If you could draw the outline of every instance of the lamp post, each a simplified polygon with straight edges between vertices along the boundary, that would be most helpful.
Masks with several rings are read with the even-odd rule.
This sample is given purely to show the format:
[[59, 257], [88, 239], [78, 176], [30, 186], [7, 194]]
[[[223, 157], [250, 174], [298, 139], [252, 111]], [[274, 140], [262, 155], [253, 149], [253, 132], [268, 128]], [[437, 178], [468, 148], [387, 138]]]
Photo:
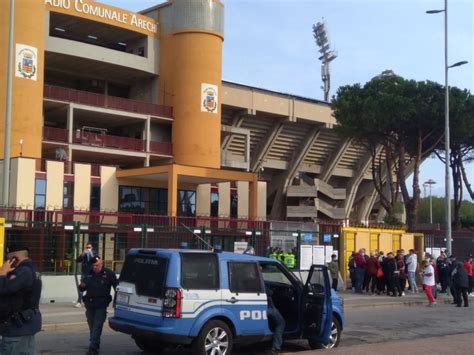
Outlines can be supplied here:
[[3, 168], [2, 195], [2, 205], [6, 208], [9, 204], [10, 157], [11, 110], [12, 92], [13, 62], [13, 53], [14, 31], [14, 0], [10, 0], [9, 29], [8, 49], [7, 74], [6, 102], [4, 136]]
[[330, 45], [326, 28], [324, 21], [322, 21], [313, 26], [313, 36], [319, 49], [319, 51], [322, 55], [318, 59], [322, 61], [321, 72], [323, 83], [324, 101], [328, 101], [329, 97], [330, 85], [330, 80], [329, 63], [337, 58], [337, 52], [330, 49]]
[[430, 224], [434, 223], [433, 222], [432, 207], [432, 185], [437, 183], [432, 179], [427, 180], [429, 181], [424, 182], [423, 186], [429, 186], [429, 190], [430, 206]]
[[449, 170], [450, 166], [450, 143], [449, 120], [449, 97], [448, 74], [448, 69], [466, 64], [467, 64], [467, 61], [461, 61], [449, 66], [448, 63], [448, 1], [444, 0], [445, 5], [444, 9], [438, 10], [429, 10], [425, 12], [428, 14], [435, 14], [444, 12], [444, 32], [445, 62], [444, 68], [445, 74], [445, 200], [446, 222], [446, 248], [448, 253], [452, 255], [452, 238], [451, 221], [450, 180], [450, 174]]

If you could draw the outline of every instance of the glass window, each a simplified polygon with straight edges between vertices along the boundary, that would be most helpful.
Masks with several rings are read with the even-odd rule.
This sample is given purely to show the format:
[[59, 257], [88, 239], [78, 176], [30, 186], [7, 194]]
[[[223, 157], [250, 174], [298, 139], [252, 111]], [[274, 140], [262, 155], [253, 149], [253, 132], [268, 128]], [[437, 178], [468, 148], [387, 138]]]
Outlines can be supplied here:
[[211, 217], [218, 217], [219, 196], [218, 192], [211, 192], [211, 202], [210, 211]]
[[217, 257], [213, 254], [195, 253], [181, 253], [182, 264], [181, 271], [181, 284], [184, 289], [205, 289], [210, 290], [219, 288], [219, 283]]
[[258, 263], [240, 262], [228, 262], [229, 269], [230, 291], [237, 293], [259, 293], [263, 292], [262, 284], [258, 270]]
[[90, 211], [95, 212], [101, 211], [100, 210], [100, 185], [91, 185], [90, 207]]
[[265, 282], [268, 282], [281, 284], [288, 285], [292, 285], [291, 281], [288, 278], [276, 264], [261, 264], [261, 270], [262, 276]]
[[238, 216], [238, 196], [236, 191], [232, 191], [231, 195], [230, 204], [230, 217], [233, 218], [237, 218]]
[[119, 211], [124, 212], [129, 212], [143, 214], [156, 214], [165, 215], [167, 212], [167, 189], [161, 189], [140, 187], [120, 186], [119, 189]]
[[164, 289], [168, 261], [167, 259], [153, 256], [130, 255], [127, 256], [122, 270], [120, 276], [120, 281], [129, 282], [135, 284], [137, 295], [156, 297], [162, 296]]
[[42, 179], [36, 179], [35, 182], [35, 194], [34, 209], [45, 209], [46, 207], [46, 180]]
[[178, 215], [181, 216], [195, 216], [196, 212], [196, 195], [195, 191], [182, 190], [178, 190]]
[[65, 181], [63, 185], [63, 209], [66, 210], [73, 210], [74, 208], [74, 184], [73, 182]]

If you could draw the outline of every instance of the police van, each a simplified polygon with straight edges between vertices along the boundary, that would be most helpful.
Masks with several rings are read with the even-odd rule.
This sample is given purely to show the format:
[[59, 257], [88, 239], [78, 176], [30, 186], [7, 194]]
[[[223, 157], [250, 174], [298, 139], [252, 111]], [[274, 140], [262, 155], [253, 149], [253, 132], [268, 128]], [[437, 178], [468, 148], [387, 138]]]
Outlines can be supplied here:
[[130, 334], [139, 348], [146, 351], [159, 352], [170, 344], [192, 345], [193, 354], [230, 354], [234, 343], [254, 343], [271, 340], [272, 330], [267, 318], [267, 303], [266, 286], [273, 291], [272, 300], [286, 321], [284, 339], [307, 339], [311, 348], [330, 348], [339, 345], [344, 319], [342, 301], [331, 288], [327, 268], [323, 266], [313, 265], [304, 284], [280, 262], [272, 259], [250, 255], [232, 253], [195, 250], [153, 249], [130, 249], [122, 270], [114, 304], [114, 316], [108, 319], [110, 327], [116, 331]]

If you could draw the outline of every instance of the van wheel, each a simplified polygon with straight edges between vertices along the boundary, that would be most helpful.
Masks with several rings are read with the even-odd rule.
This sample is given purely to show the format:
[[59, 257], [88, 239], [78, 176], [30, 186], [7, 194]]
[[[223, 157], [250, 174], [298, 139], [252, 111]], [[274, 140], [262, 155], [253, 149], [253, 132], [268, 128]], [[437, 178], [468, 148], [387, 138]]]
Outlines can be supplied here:
[[196, 355], [227, 355], [231, 354], [232, 346], [232, 334], [227, 324], [218, 320], [211, 320], [202, 328], [198, 336], [194, 341], [192, 346], [193, 354]]
[[308, 340], [309, 345], [311, 349], [331, 349], [337, 347], [339, 344], [341, 336], [341, 327], [338, 319], [334, 317], [333, 318], [332, 324], [331, 328], [330, 341], [328, 344], [324, 344], [317, 342], [315, 342], [309, 339]]
[[160, 342], [154, 341], [139, 337], [135, 337], [133, 338], [137, 346], [143, 351], [157, 354], [162, 352], [163, 350], [163, 346]]

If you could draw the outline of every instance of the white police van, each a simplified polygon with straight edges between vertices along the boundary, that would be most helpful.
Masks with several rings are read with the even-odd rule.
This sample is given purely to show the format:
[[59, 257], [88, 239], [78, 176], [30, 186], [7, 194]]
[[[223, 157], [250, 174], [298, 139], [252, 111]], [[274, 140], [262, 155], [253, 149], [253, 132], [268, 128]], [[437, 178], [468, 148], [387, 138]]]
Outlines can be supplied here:
[[286, 321], [284, 339], [308, 339], [311, 348], [338, 346], [344, 319], [341, 300], [331, 291], [327, 269], [323, 266], [313, 265], [304, 286], [287, 268], [277, 261], [268, 258], [224, 252], [216, 252], [195, 250], [147, 249], [132, 249], [127, 256], [116, 292], [114, 316], [108, 319], [111, 329], [131, 335], [140, 349], [159, 353], [168, 344], [192, 345], [193, 354], [230, 354], [234, 343], [255, 343], [271, 339], [272, 332], [267, 319], [267, 299], [265, 285], [273, 291], [272, 299]]

